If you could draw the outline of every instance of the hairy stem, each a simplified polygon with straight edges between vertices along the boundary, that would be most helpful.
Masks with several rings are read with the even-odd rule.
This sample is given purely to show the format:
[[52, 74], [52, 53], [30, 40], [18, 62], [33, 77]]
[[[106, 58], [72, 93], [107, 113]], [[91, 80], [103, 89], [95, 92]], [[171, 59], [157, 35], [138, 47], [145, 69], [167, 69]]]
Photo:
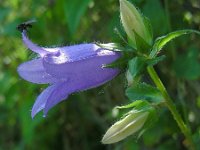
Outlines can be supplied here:
[[180, 115], [176, 108], [175, 103], [174, 105], [173, 101], [166, 90], [166, 89], [153, 67], [147, 67], [148, 72], [153, 81], [157, 87], [159, 89], [165, 100], [165, 103], [168, 108], [172, 114], [180, 129], [184, 135], [187, 140], [188, 144], [188, 148], [191, 150], [195, 150], [195, 146], [192, 138], [190, 130], [186, 125]]

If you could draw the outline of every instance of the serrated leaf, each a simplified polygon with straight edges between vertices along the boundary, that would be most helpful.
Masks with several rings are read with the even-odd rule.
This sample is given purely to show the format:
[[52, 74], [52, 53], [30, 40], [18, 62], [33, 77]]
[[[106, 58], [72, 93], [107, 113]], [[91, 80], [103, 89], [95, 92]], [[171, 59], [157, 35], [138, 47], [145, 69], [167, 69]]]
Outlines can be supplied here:
[[192, 33], [195, 33], [200, 35], [200, 32], [196, 30], [193, 30], [187, 29], [185, 30], [180, 30], [172, 32], [164, 36], [157, 38], [153, 46], [152, 50], [150, 54], [150, 57], [155, 57], [160, 50], [169, 42], [175, 38], [180, 37], [180, 36]]
[[136, 85], [134, 85], [126, 89], [126, 95], [129, 99], [133, 101], [136, 100], [143, 99], [158, 103], [162, 101], [163, 101], [163, 99], [162, 95], [159, 90], [155, 87], [152, 86], [145, 83], [139, 83]]
[[133, 78], [134, 78], [140, 74], [145, 68], [147, 59], [143, 57], [134, 57], [133, 59], [129, 61], [128, 66], [129, 71], [131, 74]]
[[70, 0], [66, 0], [65, 2], [64, 0], [64, 6], [63, 4], [65, 15], [69, 29], [71, 34], [75, 33], [81, 19], [81, 18], [85, 12], [91, 0], [72, 0], [74, 1]]

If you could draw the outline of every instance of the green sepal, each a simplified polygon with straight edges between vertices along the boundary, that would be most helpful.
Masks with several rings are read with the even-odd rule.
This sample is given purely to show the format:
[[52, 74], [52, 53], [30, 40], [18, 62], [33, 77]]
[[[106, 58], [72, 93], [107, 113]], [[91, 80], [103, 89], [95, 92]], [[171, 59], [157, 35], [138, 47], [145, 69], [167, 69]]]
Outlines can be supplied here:
[[117, 43], [108, 43], [104, 44], [100, 43], [95, 43], [95, 44], [104, 49], [111, 50], [112, 51], [127, 52], [135, 52], [137, 51], [133, 48], [129, 46], [127, 46], [125, 47]]
[[160, 103], [163, 102], [164, 99], [161, 93], [157, 88], [145, 83], [139, 83], [135, 85], [133, 85], [131, 86], [126, 89], [126, 96], [132, 101], [143, 99], [146, 100], [156, 103]]
[[136, 33], [134, 29], [133, 31], [135, 35], [136, 48], [138, 52], [139, 50], [140, 53], [144, 53], [148, 54], [149, 51], [151, 47], [138, 33], [137, 35], [137, 31]]
[[149, 44], [152, 44], [153, 40], [153, 31], [151, 23], [149, 19], [150, 18], [148, 18], [144, 16], [143, 17], [143, 22], [149, 34], [149, 38], [151, 43]]
[[147, 120], [146, 119], [145, 123], [142, 128], [137, 135], [137, 139], [139, 139], [144, 132], [150, 128], [156, 123], [158, 119], [158, 115], [156, 110], [151, 104], [144, 100], [137, 100], [127, 105], [114, 107], [117, 109], [132, 109], [132, 110], [124, 114], [121, 118], [123, 118], [130, 114], [130, 113], [135, 112], [149, 112], [149, 114]]
[[130, 59], [131, 61], [131, 57], [132, 59], [134, 55], [133, 53], [126, 52], [122, 52], [122, 56], [120, 58], [113, 62], [109, 64], [104, 64], [103, 67], [106, 68], [118, 68], [122, 70], [125, 70], [127, 68], [127, 64]]
[[135, 57], [128, 62], [128, 69], [131, 74], [133, 79], [137, 78], [146, 68], [148, 66], [152, 66], [163, 60], [165, 58], [164, 54], [163, 56], [161, 56], [154, 58], [148, 59], [150, 58], [139, 56]]
[[133, 79], [137, 77], [145, 68], [146, 67], [146, 63], [147, 59], [144, 57], [135, 57], [129, 61], [128, 66], [129, 71], [131, 74], [133, 78]]
[[150, 128], [157, 122], [159, 117], [157, 111], [154, 107], [149, 107], [149, 108], [148, 112], [149, 110], [149, 115], [142, 129], [138, 134], [137, 139], [139, 139], [144, 133], [146, 131]]
[[[152, 107], [150, 103], [145, 100], [137, 100], [129, 104], [121, 106], [116, 106], [115, 109], [127, 110], [129, 111], [127, 112], [126, 110], [126, 114], [125, 112], [121, 117], [121, 119], [125, 117], [131, 113], [134, 113], [132, 112], [137, 113], [141, 112], [150, 111], [148, 110]], [[131, 109], [129, 110], [127, 109]]]
[[169, 42], [175, 38], [180, 37], [180, 36], [192, 33], [195, 33], [200, 35], [200, 32], [196, 30], [187, 29], [185, 30], [180, 30], [172, 32], [164, 36], [162, 36], [156, 39], [150, 54], [150, 57], [155, 57], [162, 48]]

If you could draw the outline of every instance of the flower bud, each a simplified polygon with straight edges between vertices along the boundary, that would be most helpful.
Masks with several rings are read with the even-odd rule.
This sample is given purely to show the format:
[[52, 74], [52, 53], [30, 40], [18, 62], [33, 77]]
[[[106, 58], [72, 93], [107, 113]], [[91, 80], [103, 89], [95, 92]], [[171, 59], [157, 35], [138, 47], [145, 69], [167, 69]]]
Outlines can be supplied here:
[[152, 37], [150, 32], [147, 26], [145, 25], [144, 18], [140, 12], [136, 9], [134, 5], [132, 5], [129, 1], [125, 0], [120, 0], [120, 15], [121, 19], [124, 29], [132, 43], [135, 48], [137, 48], [137, 41], [135, 33], [141, 37], [147, 44], [151, 45], [152, 41]]
[[127, 116], [117, 122], [108, 129], [103, 138], [102, 141], [103, 144], [111, 144], [119, 141], [122, 140], [128, 136], [132, 134], [133, 134], [141, 129], [146, 121], [149, 115], [149, 112], [147, 111], [131, 111]]

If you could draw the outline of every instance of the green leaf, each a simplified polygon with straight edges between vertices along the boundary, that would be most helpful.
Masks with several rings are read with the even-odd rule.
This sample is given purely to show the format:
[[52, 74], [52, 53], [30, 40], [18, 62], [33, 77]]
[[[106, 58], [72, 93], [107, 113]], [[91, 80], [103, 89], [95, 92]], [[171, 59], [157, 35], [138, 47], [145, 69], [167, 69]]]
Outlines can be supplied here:
[[157, 88], [152, 86], [145, 83], [140, 83], [136, 85], [134, 85], [126, 89], [126, 95], [131, 101], [143, 99], [158, 103], [159, 102], [163, 101], [163, 98], [160, 92]]
[[150, 67], [151, 66], [155, 65], [159, 62], [164, 60], [166, 57], [165, 55], [161, 55], [163, 56], [156, 57], [148, 60], [147, 63]]
[[63, 5], [64, 9], [65, 15], [69, 29], [71, 33], [71, 34], [75, 33], [81, 19], [81, 18], [85, 12], [91, 0], [72, 0], [74, 1], [70, 0], [66, 0]]
[[129, 71], [132, 76], [133, 80], [135, 78], [145, 70], [147, 66], [150, 66], [148, 65], [152, 66], [163, 60], [165, 57], [164, 55], [159, 57], [149, 59], [149, 58], [144, 57], [140, 56], [141, 57], [135, 57], [129, 61], [128, 66]]
[[128, 66], [129, 71], [131, 74], [133, 78], [134, 78], [140, 74], [145, 68], [146, 64], [146, 61], [147, 59], [143, 57], [134, 57], [133, 59], [129, 61], [128, 65], [129, 67]]
[[153, 33], [156, 35], [163, 34], [167, 32], [168, 26], [168, 21], [167, 21], [165, 12], [164, 8], [163, 8], [160, 0], [148, 0], [144, 3], [142, 11], [146, 17], [147, 16], [149, 18], [153, 28]]
[[174, 70], [177, 76], [178, 77], [190, 80], [198, 79], [200, 76], [200, 62], [198, 60], [198, 54], [199, 56], [198, 48], [192, 47], [191, 47], [186, 54], [178, 55], [178, 56], [175, 60], [174, 64], [173, 65]]
[[169, 42], [175, 38], [176, 38], [183, 35], [193, 33], [199, 34], [200, 36], [200, 32], [196, 30], [193, 30], [187, 29], [185, 30], [180, 30], [172, 32], [164, 36], [157, 38], [153, 46], [153, 48], [150, 54], [150, 57], [155, 57], [155, 54], [156, 56], [158, 52]]

